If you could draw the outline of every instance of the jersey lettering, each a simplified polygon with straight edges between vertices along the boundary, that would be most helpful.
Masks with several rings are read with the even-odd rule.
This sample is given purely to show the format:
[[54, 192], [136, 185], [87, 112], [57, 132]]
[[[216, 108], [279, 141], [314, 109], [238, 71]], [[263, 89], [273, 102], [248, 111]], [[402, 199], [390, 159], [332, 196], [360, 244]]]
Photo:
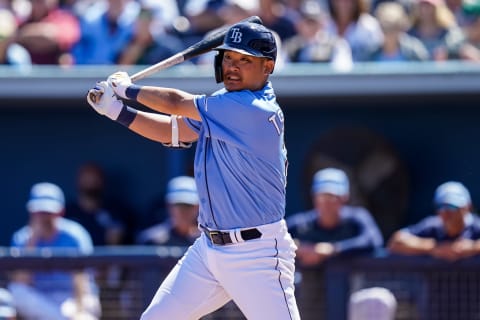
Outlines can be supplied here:
[[[268, 118], [269, 122], [271, 122], [275, 128], [278, 134], [279, 135], [283, 134], [284, 130], [284, 116], [283, 111], [279, 109], [277, 112]], [[282, 148], [282, 152], [285, 158], [284, 164], [285, 176], [285, 180], [284, 187], [288, 186], [287, 185], [287, 180], [288, 166], [289, 164], [287, 158], [287, 151], [285, 143], [283, 143]], [[278, 122], [277, 120], [278, 117]]]
[[241, 43], [242, 39], [242, 32], [239, 31], [239, 28], [232, 28], [232, 31], [230, 37], [231, 38], [233, 43]]
[[[283, 112], [280, 110], [278, 110], [276, 114], [274, 114], [270, 117], [268, 119], [274, 126], [278, 134], [280, 135], [283, 133], [283, 129], [284, 117]], [[277, 122], [277, 118], [278, 116], [278, 121], [280, 122]], [[281, 124], [281, 128], [280, 126]]]

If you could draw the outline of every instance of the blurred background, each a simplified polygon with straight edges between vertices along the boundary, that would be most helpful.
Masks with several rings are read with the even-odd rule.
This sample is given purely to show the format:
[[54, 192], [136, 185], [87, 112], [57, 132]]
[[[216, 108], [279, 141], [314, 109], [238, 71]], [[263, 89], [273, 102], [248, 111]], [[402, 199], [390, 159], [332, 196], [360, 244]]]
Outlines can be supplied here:
[[[447, 180], [461, 181], [471, 192], [474, 213], [480, 194], [480, 150], [476, 148], [480, 134], [478, 101], [480, 96], [480, 6], [476, 1], [409, 0], [386, 1], [340, 0], [176, 1], [118, 0], [100, 1], [13, 0], [0, 2], [0, 186], [2, 222], [0, 226], [0, 246], [6, 247], [0, 259], [0, 269], [4, 272], [19, 267], [43, 268], [84, 266], [104, 266], [112, 261], [137, 271], [147, 266], [144, 274], [161, 279], [162, 273], [155, 274], [157, 256], [165, 256], [164, 272], [178, 255], [177, 251], [148, 249], [130, 252], [138, 232], [165, 219], [164, 197], [167, 183], [173, 176], [193, 174], [194, 149], [172, 150], [138, 136], [95, 112], [86, 104], [85, 95], [89, 89], [115, 71], [122, 70], [132, 74], [189, 46], [214, 29], [255, 14], [277, 33], [280, 51], [275, 72], [271, 77], [279, 102], [285, 113], [285, 136], [289, 159], [286, 216], [311, 208], [311, 176], [320, 168], [340, 167], [349, 175], [351, 186], [350, 204], [368, 207], [386, 240], [395, 231], [434, 213], [432, 201], [436, 186]], [[97, 247], [96, 254], [71, 264], [63, 254], [46, 263], [42, 254], [34, 255], [33, 260], [13, 256], [9, 249], [12, 234], [26, 223], [29, 216], [25, 206], [32, 183], [51, 181], [63, 189], [67, 203], [74, 202], [79, 191], [79, 168], [91, 162], [103, 171], [103, 196], [118, 210], [125, 234], [117, 249]], [[427, 274], [440, 273], [436, 281], [462, 287], [463, 281], [442, 273], [447, 270], [469, 276], [468, 284], [480, 283], [476, 261], [460, 263], [453, 269], [438, 261], [424, 260], [390, 260], [382, 252], [367, 258], [337, 262], [302, 274], [314, 273], [316, 287], [308, 289], [314, 296], [302, 301], [315, 301], [304, 309], [306, 319], [342, 319], [346, 317], [346, 298], [353, 289], [382, 284], [396, 292], [401, 307], [396, 319], [425, 319]], [[142, 80], [138, 83], [172, 87], [199, 94], [211, 93], [220, 88], [213, 78], [213, 55], [207, 54]], [[132, 310], [141, 311], [157, 284], [145, 287], [149, 280], [136, 279], [131, 291], [145, 295]], [[341, 292], [324, 291], [324, 275], [342, 271], [336, 280]], [[467, 290], [473, 294], [466, 306], [480, 304], [480, 285]], [[328, 301], [344, 301], [330, 311], [316, 302], [321, 300], [326, 306]], [[227, 318], [242, 317], [231, 307]], [[139, 316], [126, 313], [124, 319], [134, 319]], [[455, 319], [478, 319], [474, 316], [460, 316]], [[416, 282], [422, 289], [403, 285]]]

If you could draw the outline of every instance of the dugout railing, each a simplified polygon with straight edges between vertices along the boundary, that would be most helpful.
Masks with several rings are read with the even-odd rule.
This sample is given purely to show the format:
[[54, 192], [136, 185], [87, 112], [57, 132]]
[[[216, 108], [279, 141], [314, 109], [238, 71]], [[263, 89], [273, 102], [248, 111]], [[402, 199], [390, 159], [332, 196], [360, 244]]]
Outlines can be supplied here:
[[[333, 259], [321, 267], [315, 268], [307, 268], [297, 267], [296, 284], [296, 293], [303, 320], [339, 320], [346, 319], [348, 299], [351, 293], [359, 289], [378, 286], [388, 288], [396, 297], [398, 304], [396, 319], [401, 320], [468, 320], [479, 319], [480, 301], [480, 259], [472, 258], [456, 262], [450, 263], [427, 257], [411, 257], [391, 256], [382, 250], [371, 254], [365, 254]], [[9, 272], [16, 270], [76, 270], [80, 268], [90, 268], [98, 275], [97, 282], [100, 292], [103, 313], [102, 320], [138, 319], [141, 312], [149, 302], [159, 284], [184, 251], [181, 247], [130, 246], [128, 247], [97, 248], [93, 255], [81, 256], [67, 250], [58, 251], [46, 250], [26, 252], [4, 248], [0, 249], [0, 285], [7, 286]], [[245, 319], [236, 306], [232, 302], [202, 320], [224, 320]]]

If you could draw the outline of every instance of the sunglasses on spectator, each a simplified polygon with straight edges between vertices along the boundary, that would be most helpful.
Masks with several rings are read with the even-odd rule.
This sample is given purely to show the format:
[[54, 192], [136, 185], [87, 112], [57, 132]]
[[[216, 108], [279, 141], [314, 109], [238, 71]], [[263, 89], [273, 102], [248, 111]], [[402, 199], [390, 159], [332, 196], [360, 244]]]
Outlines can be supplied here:
[[457, 211], [461, 208], [448, 204], [442, 204], [436, 207], [437, 212], [438, 211]]

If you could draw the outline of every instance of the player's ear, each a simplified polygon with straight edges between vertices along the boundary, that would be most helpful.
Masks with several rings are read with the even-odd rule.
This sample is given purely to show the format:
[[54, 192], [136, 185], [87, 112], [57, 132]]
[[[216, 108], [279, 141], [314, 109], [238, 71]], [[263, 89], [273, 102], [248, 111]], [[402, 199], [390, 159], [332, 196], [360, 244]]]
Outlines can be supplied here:
[[264, 65], [264, 73], [265, 75], [269, 75], [269, 74], [273, 73], [274, 67], [274, 61], [270, 59], [266, 59]]

